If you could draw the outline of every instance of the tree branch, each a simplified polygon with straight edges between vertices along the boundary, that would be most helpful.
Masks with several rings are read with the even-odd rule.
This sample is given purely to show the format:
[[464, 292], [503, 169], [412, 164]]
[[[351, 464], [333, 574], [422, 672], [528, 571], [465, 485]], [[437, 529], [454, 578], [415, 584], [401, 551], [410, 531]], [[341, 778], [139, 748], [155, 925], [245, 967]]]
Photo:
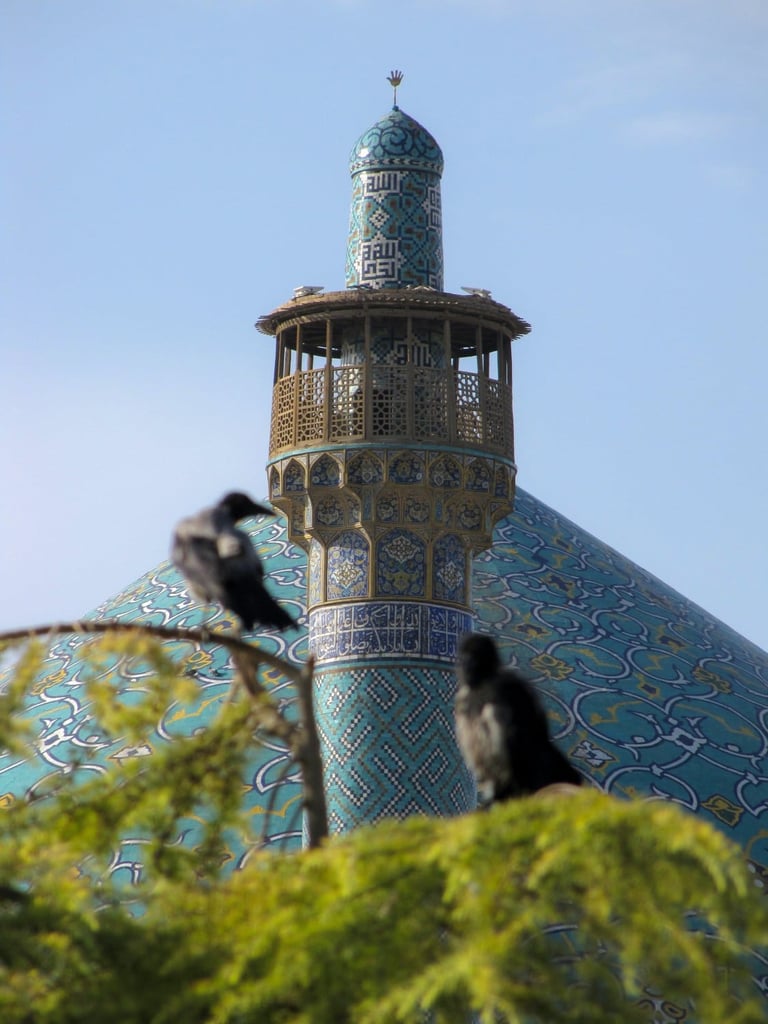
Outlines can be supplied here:
[[304, 786], [304, 798], [307, 815], [308, 843], [309, 848], [316, 848], [328, 835], [327, 807], [325, 795], [320, 741], [315, 719], [313, 701], [313, 681], [314, 658], [310, 656], [297, 683], [301, 719], [304, 725], [303, 735], [300, 741], [297, 759], [301, 763]]
[[302, 671], [281, 658], [266, 652], [238, 638], [206, 629], [187, 629], [157, 626], [141, 623], [128, 623], [111, 620], [76, 620], [70, 622], [50, 624], [0, 633], [0, 645], [51, 634], [73, 633], [97, 634], [110, 632], [143, 633], [165, 640], [178, 640], [201, 644], [209, 643], [222, 645], [233, 654], [238, 652], [252, 660], [269, 664], [297, 684]]
[[[72, 622], [53, 624], [0, 633], [0, 644], [21, 641], [38, 636], [66, 633], [100, 634], [109, 633], [140, 633], [166, 640], [174, 640], [198, 644], [219, 644], [228, 650], [232, 658], [236, 677], [259, 707], [259, 719], [265, 730], [286, 743], [294, 759], [301, 764], [305, 805], [310, 848], [316, 848], [328, 834], [327, 814], [320, 743], [313, 708], [313, 679], [314, 659], [310, 657], [300, 670], [284, 660], [238, 638], [205, 629], [185, 629], [138, 623], [127, 623], [110, 620], [77, 620]], [[289, 722], [273, 703], [265, 687], [258, 681], [257, 670], [261, 663], [266, 663], [290, 679], [296, 686], [300, 711], [301, 726]]]

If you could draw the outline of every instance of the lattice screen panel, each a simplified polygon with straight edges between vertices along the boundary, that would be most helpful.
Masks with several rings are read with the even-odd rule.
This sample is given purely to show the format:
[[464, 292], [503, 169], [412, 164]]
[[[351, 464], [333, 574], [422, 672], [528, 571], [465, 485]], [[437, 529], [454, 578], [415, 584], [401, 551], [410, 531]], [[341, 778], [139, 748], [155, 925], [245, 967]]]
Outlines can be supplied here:
[[448, 399], [447, 378], [444, 370], [424, 369], [414, 369], [414, 435], [420, 439], [448, 439]]
[[464, 372], [458, 370], [455, 374], [456, 398], [456, 424], [457, 440], [471, 442], [481, 442], [483, 438], [483, 430], [480, 401], [479, 379], [477, 375]]
[[299, 444], [323, 439], [325, 422], [325, 370], [311, 370], [302, 372], [297, 375], [299, 383], [299, 402], [297, 418], [297, 434], [296, 439]]
[[332, 370], [332, 385], [330, 423], [330, 441], [361, 438], [364, 434], [364, 416], [363, 393], [365, 378], [364, 369], [358, 366], [337, 367]]
[[485, 440], [488, 445], [505, 452], [512, 447], [512, 426], [511, 397], [508, 388], [499, 381], [487, 380], [485, 384]]
[[376, 366], [373, 376], [372, 403], [372, 436], [406, 436], [408, 431], [408, 378], [407, 367], [386, 367]]
[[270, 450], [272, 451], [291, 446], [294, 440], [294, 377], [287, 377], [278, 381], [273, 390], [273, 399], [270, 440]]
[[[487, 445], [491, 450], [504, 453], [512, 450], [512, 428], [511, 388], [502, 382], [483, 378], [474, 373], [429, 367], [372, 364], [336, 366], [298, 372], [279, 380], [274, 387], [270, 441], [270, 451], [279, 451], [297, 445], [301, 447], [324, 442], [341, 443], [394, 437], [472, 445]], [[452, 422], [455, 403], [455, 428]]]

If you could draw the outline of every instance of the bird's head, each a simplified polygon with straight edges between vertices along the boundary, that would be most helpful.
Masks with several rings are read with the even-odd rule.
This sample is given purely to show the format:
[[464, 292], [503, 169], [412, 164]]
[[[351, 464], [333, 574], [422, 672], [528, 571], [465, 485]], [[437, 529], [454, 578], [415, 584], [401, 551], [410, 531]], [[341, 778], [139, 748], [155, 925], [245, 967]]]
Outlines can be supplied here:
[[464, 637], [460, 644], [458, 662], [460, 671], [467, 684], [471, 686], [482, 681], [490, 675], [494, 674], [500, 668], [500, 660], [498, 651], [495, 641], [490, 636], [474, 633]]
[[234, 523], [251, 516], [260, 515], [275, 515], [272, 509], [254, 502], [248, 495], [242, 492], [230, 492], [219, 501], [218, 507], [224, 509]]

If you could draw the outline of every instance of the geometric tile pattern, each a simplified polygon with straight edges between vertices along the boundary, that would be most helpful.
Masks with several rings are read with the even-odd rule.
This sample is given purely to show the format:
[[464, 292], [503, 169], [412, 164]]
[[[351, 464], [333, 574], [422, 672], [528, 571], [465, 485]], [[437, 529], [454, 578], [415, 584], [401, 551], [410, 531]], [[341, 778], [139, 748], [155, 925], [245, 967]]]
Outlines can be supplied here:
[[372, 325], [370, 335], [370, 358], [373, 363], [402, 366], [409, 364], [418, 367], [443, 368], [445, 364], [445, 346], [441, 331], [420, 329], [418, 324], [412, 326], [409, 335], [406, 322], [393, 321], [390, 325]]
[[360, 137], [351, 154], [352, 196], [346, 267], [346, 287], [395, 288], [410, 286], [428, 286], [442, 292], [443, 280], [440, 180], [443, 164], [442, 154], [433, 137], [416, 121], [396, 107]]
[[325, 781], [330, 829], [335, 832], [347, 831], [363, 823], [387, 817], [403, 818], [413, 814], [450, 815], [465, 813], [475, 805], [475, 788], [457, 750], [453, 724], [453, 699], [457, 682], [451, 668], [422, 667], [416, 662], [389, 668], [363, 667], [316, 672], [316, 711], [325, 768]]
[[414, 366], [424, 368], [443, 368], [446, 364], [446, 354], [442, 328], [438, 330], [433, 326], [428, 326], [416, 320], [412, 324], [412, 342], [409, 357], [410, 361]]
[[[421, 368], [444, 368], [446, 364], [445, 344], [442, 330], [424, 326], [417, 321], [413, 322], [409, 334], [407, 322], [394, 320], [387, 324], [375, 323], [371, 325], [368, 349], [370, 363], [402, 366], [408, 364]], [[366, 348], [363, 325], [350, 329], [342, 329], [341, 366], [358, 366], [366, 363]]]

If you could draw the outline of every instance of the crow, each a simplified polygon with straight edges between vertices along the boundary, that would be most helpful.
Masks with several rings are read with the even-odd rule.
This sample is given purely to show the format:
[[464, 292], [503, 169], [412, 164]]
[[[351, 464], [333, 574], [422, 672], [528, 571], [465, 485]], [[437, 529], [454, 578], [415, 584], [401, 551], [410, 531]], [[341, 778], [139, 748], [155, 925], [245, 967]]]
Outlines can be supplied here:
[[582, 777], [550, 739], [547, 717], [530, 683], [516, 670], [502, 667], [496, 645], [492, 637], [470, 633], [460, 644], [457, 672], [459, 684], [455, 701], [455, 722], [458, 745], [469, 769], [475, 777], [482, 803], [486, 804], [531, 794], [554, 783], [582, 784]]
[[258, 504], [243, 492], [230, 492], [215, 505], [183, 519], [177, 524], [172, 539], [171, 560], [186, 578], [194, 595], [206, 603], [218, 603], [238, 616], [246, 630], [252, 630], [255, 623], [279, 629], [296, 628], [296, 621], [268, 594], [263, 582], [264, 570], [248, 535], [234, 525], [241, 520], [256, 515], [274, 515], [272, 509]]

